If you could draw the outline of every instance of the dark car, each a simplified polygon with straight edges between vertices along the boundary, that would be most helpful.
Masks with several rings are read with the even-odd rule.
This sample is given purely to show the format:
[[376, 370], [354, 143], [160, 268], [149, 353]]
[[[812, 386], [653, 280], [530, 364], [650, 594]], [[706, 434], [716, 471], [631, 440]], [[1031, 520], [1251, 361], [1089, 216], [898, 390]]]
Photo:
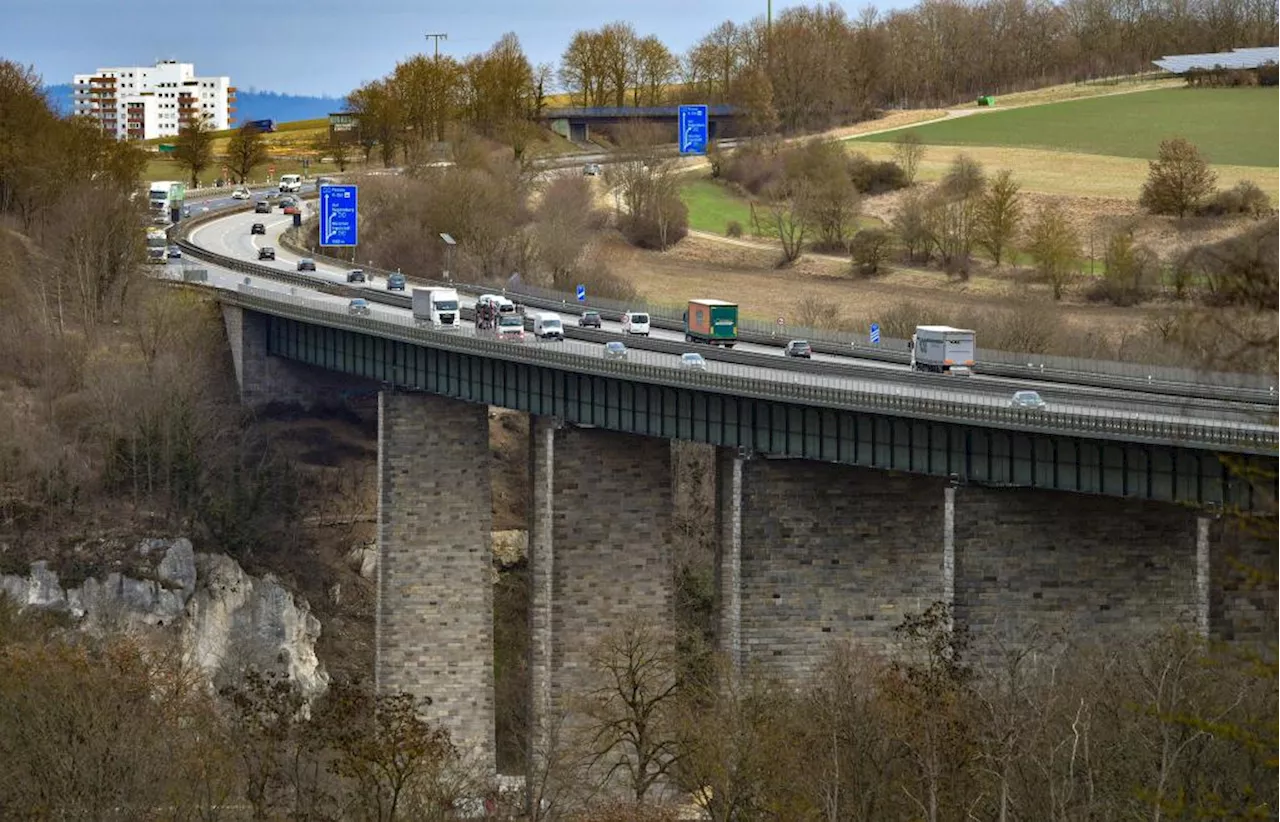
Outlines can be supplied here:
[[251, 227], [251, 235], [265, 235], [265, 225], [262, 223], [254, 223]]
[[584, 311], [578, 320], [578, 327], [593, 327], [598, 329], [602, 327], [602, 320], [599, 311]]
[[790, 340], [784, 348], [784, 355], [790, 357], [807, 358], [811, 358], [812, 354], [812, 348], [809, 342], [804, 340]]
[[314, 260], [310, 258], [300, 258], [297, 263], [297, 271], [316, 271], [316, 265]]
[[269, 201], [263, 200], [258, 200], [255, 205], [255, 213], [262, 213], [269, 214], [272, 210], [272, 205]]
[[386, 286], [387, 290], [393, 290], [404, 291], [406, 287], [406, 281], [404, 275], [399, 273], [395, 273], [388, 276]]
[[366, 278], [362, 269], [353, 269], [347, 273], [346, 280], [348, 283], [359, 282], [366, 282]]
[[259, 249], [258, 254], [258, 260], [276, 260], [275, 249], [272, 247], [266, 246]]

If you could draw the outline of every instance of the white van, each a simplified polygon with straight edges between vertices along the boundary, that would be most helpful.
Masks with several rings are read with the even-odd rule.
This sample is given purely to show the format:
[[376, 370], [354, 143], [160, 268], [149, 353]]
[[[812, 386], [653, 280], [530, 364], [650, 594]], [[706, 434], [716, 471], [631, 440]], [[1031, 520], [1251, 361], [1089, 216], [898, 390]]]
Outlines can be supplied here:
[[542, 312], [534, 315], [534, 335], [541, 339], [564, 340], [563, 322], [560, 316], [553, 312]]
[[282, 193], [291, 192], [300, 192], [302, 185], [302, 179], [301, 175], [295, 174], [285, 174], [280, 177], [279, 185], [279, 189]]
[[622, 329], [624, 333], [644, 336], [648, 336], [650, 332], [650, 316], [645, 312], [633, 312], [629, 311], [624, 314], [622, 320]]

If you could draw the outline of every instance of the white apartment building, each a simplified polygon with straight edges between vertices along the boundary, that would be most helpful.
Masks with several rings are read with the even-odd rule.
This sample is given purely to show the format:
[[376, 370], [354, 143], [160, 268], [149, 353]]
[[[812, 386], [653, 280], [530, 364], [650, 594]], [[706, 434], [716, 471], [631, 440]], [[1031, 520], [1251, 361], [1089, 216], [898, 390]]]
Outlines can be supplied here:
[[200, 116], [207, 116], [213, 130], [232, 128], [235, 122], [235, 87], [231, 86], [229, 77], [196, 77], [193, 64], [162, 59], [152, 67], [129, 67], [99, 68], [95, 74], [76, 74], [73, 81], [73, 114], [95, 118], [104, 130], [120, 139], [138, 140], [177, 135], [180, 129]]

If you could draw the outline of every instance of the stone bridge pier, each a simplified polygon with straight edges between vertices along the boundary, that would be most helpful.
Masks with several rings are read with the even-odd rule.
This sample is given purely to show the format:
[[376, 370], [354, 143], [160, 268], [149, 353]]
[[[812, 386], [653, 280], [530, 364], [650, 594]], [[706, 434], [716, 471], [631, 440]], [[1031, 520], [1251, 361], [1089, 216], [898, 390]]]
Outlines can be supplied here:
[[433, 700], [426, 716], [446, 728], [461, 751], [487, 774], [495, 773], [495, 722], [493, 680], [493, 597], [488, 407], [424, 394], [385, 392], [379, 394], [378, 473], [378, 552], [375, 683], [378, 693], [401, 692]]
[[1249, 584], [1247, 568], [1275, 568], [1275, 521], [1267, 534], [1255, 534], [1213, 514], [1170, 504], [1022, 488], [955, 485], [942, 479], [800, 460], [772, 459], [720, 448], [717, 461], [719, 523], [718, 584], [720, 646], [737, 667], [758, 663], [799, 681], [811, 673], [832, 641], [841, 641], [875, 654], [892, 653], [896, 646], [894, 629], [908, 613], [919, 613], [938, 600], [951, 606], [955, 619], [970, 628], [975, 659], [990, 658], [1003, 645], [1030, 641], [1125, 642], [1177, 626], [1208, 639], [1252, 643], [1274, 641], [1276, 590]]

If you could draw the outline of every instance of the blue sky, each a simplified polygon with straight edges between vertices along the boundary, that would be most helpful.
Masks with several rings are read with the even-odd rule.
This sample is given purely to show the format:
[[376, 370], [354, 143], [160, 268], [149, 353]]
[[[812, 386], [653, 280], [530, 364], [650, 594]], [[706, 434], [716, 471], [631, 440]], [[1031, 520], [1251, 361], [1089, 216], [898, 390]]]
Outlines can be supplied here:
[[[164, 58], [194, 63], [198, 74], [231, 76], [234, 86], [287, 93], [342, 96], [362, 82], [385, 75], [400, 59], [417, 52], [430, 53], [431, 43], [422, 37], [426, 32], [447, 32], [440, 51], [460, 57], [486, 49], [506, 31], [515, 31], [532, 61], [556, 64], [574, 31], [621, 19], [631, 22], [640, 34], [655, 34], [679, 54], [726, 18], [742, 22], [765, 12], [766, 0], [630, 0], [610, 5], [579, 0], [441, 0], [239, 0], [4, 0], [3, 23], [0, 27], [0, 57], [35, 67], [47, 84], [69, 83], [74, 75], [113, 65], [145, 65]], [[841, 2], [852, 17], [867, 3]], [[913, 3], [895, 0], [874, 4], [883, 10]], [[793, 0], [774, 0], [774, 11], [799, 4]]]

